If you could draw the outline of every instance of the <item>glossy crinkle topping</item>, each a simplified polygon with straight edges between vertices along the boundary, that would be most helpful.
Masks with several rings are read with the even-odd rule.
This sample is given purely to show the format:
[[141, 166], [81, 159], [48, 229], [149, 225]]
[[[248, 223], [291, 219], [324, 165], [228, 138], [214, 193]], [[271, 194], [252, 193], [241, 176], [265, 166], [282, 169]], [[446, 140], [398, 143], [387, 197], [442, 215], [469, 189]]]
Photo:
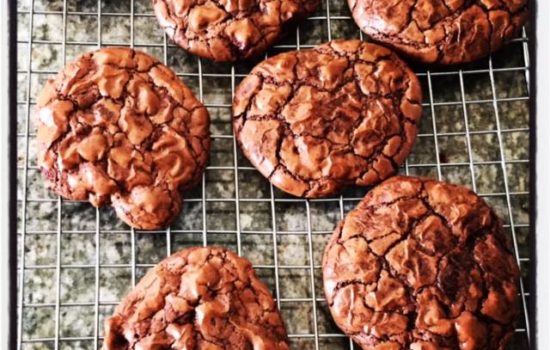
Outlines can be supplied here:
[[386, 48], [357, 40], [333, 41], [309, 50], [286, 52], [270, 58], [258, 64], [236, 89], [233, 105], [234, 131], [243, 152], [254, 166], [277, 187], [295, 196], [316, 197], [331, 195], [347, 185], [354, 184], [366, 186], [380, 181], [392, 175], [410, 152], [417, 134], [417, 127], [421, 114], [421, 90], [417, 77], [398, 57]]
[[285, 328], [275, 302], [267, 287], [257, 277], [249, 261], [221, 248], [203, 247], [186, 249], [170, 256], [153, 268], [124, 299], [117, 307], [113, 315], [105, 323], [105, 331], [104, 350], [154, 349], [163, 350], [175, 349], [242, 350], [289, 350]]
[[453, 64], [470, 62], [486, 56], [502, 47], [502, 45], [517, 34], [528, 18], [528, 0], [347, 0], [353, 16], [360, 29], [374, 39], [410, 56], [414, 59], [428, 63]]
[[196, 55], [218, 61], [235, 61], [241, 59], [247, 59], [262, 53], [277, 40], [281, 37], [283, 28], [313, 12], [319, 4], [319, 0], [153, 0], [155, 12], [161, 26], [176, 43], [186, 50]]
[[514, 322], [519, 310], [517, 300], [519, 272], [514, 256], [510, 251], [500, 222], [490, 207], [479, 197], [465, 188], [429, 179], [396, 176], [374, 188], [338, 226], [325, 250], [323, 261], [324, 288], [331, 312], [336, 324], [365, 350], [504, 350], [515, 329]]
[[180, 211], [182, 204], [181, 191], [191, 186], [200, 178], [206, 163], [210, 144], [208, 112], [171, 70], [147, 54], [125, 48], [107, 48], [86, 54], [66, 66], [55, 78], [48, 81], [38, 98], [36, 114], [38, 126], [37, 144], [39, 165], [50, 187], [61, 196], [75, 200], [88, 200], [95, 206], [112, 203], [118, 215], [130, 225], [137, 228], [150, 229], [166, 226]]

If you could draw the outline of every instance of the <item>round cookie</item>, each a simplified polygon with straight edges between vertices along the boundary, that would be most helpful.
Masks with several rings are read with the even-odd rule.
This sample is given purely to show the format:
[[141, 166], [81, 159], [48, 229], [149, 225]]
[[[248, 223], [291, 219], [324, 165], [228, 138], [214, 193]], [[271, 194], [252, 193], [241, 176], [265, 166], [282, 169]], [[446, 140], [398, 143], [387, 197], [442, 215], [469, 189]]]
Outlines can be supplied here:
[[353, 18], [362, 31], [375, 40], [383, 43], [419, 61], [427, 63], [454, 64], [470, 62], [484, 57], [497, 50], [518, 33], [528, 17], [527, 0], [494, 0], [489, 1], [471, 0], [414, 0], [398, 1], [376, 0], [348, 0]]
[[206, 164], [210, 145], [208, 112], [171, 70], [149, 55], [127, 48], [106, 48], [85, 54], [66, 66], [55, 78], [49, 80], [37, 99], [36, 117], [38, 126], [37, 137], [38, 162], [48, 185], [58, 194], [71, 200], [88, 200], [96, 207], [111, 203], [120, 218], [133, 227], [143, 229], [155, 229], [168, 225], [180, 211], [182, 206], [181, 191], [187, 189], [199, 180]]
[[267, 48], [280, 38], [285, 27], [305, 17], [314, 11], [320, 0], [193, 0], [153, 0], [155, 14], [161, 26], [176, 44], [195, 55], [217, 61], [233, 61], [250, 58], [265, 52]]
[[233, 126], [236, 137], [245, 155], [255, 167], [277, 187], [295, 196], [314, 198], [331, 195], [347, 185], [355, 184], [363, 186], [371, 185], [393, 175], [410, 152], [417, 134], [417, 125], [422, 114], [420, 85], [414, 73], [390, 50], [377, 45], [356, 40], [330, 42], [309, 50], [286, 52], [270, 58], [258, 64], [236, 89], [233, 105]]
[[519, 271], [516, 261], [508, 246], [500, 221], [490, 207], [478, 196], [465, 188], [425, 178], [396, 176], [375, 187], [337, 227], [325, 250], [323, 261], [323, 278], [325, 294], [333, 317], [337, 325], [365, 350], [383, 349], [400, 350], [460, 350], [504, 350], [515, 329], [514, 322], [519, 310], [517, 299]]
[[284, 324], [275, 302], [268, 288], [258, 279], [250, 262], [225, 249], [210, 247], [197, 247], [183, 250], [165, 259], [148, 272], [145, 276], [117, 307], [113, 315], [105, 323], [105, 332], [103, 350], [149, 349], [194, 349], [247, 350], [254, 349], [289, 350], [287, 335]]

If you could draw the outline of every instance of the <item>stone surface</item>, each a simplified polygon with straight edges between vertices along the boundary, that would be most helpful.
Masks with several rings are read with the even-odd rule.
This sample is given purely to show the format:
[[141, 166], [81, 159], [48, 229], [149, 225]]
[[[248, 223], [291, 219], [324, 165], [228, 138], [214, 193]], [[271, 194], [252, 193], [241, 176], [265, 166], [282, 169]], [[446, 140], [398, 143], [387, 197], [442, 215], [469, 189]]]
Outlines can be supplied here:
[[[287, 201], [289, 197], [275, 188], [274, 197], [278, 200], [272, 208], [270, 184], [247, 162], [239, 150], [235, 160], [233, 140], [215, 135], [232, 135], [230, 109], [222, 104], [209, 105], [217, 101], [231, 101], [231, 65], [201, 61], [203, 77], [202, 91], [212, 120], [211, 130], [213, 135], [210, 165], [228, 167], [224, 172], [233, 173], [231, 179], [204, 183], [208, 199], [230, 198], [234, 193], [234, 159], [240, 167], [238, 175], [239, 212], [234, 202], [207, 202], [203, 208], [201, 184], [188, 194], [182, 213], [173, 224], [170, 234], [131, 233], [110, 208], [96, 210], [86, 203], [62, 203], [62, 265], [90, 264], [70, 282], [95, 287], [96, 248], [101, 266], [99, 274], [99, 325], [105, 316], [113, 313], [112, 307], [132, 288], [132, 244], [140, 250], [136, 272], [137, 278], [161, 257], [184, 247], [203, 244], [203, 228], [206, 223], [206, 242], [237, 250], [236, 224], [238, 219], [242, 232], [240, 236], [242, 254], [254, 263], [260, 277], [277, 297], [274, 262], [281, 255], [286, 268], [278, 269], [280, 297], [311, 297], [307, 226], [308, 218], [305, 201]], [[46, 73], [31, 73], [29, 95], [27, 75], [29, 52], [28, 38], [30, 0], [18, 0], [18, 37], [24, 41], [18, 44], [18, 123], [18, 196], [23, 199], [25, 180], [27, 185], [27, 208], [18, 203], [18, 231], [23, 233], [23, 217], [26, 217], [25, 262], [26, 267], [37, 265], [49, 267], [31, 272], [25, 269], [24, 302], [56, 302], [50, 286], [56, 285], [57, 222], [58, 200], [45, 189], [39, 171], [30, 167], [24, 180], [24, 168], [26, 156], [27, 96], [31, 96], [31, 107], [38, 91], [46, 79], [63, 66], [62, 45], [33, 43], [31, 55], [33, 68]], [[406, 166], [399, 172], [438, 177], [437, 159], [443, 160], [453, 151], [444, 141], [443, 132], [457, 132], [466, 146], [468, 141], [463, 134], [468, 124], [470, 131], [488, 131], [496, 136], [496, 116], [489, 73], [469, 75], [468, 70], [488, 70], [488, 60], [463, 67], [463, 78], [473, 82], [465, 119], [460, 92], [460, 77], [456, 70], [431, 70], [431, 96], [425, 67], [416, 67], [425, 95], [424, 114], [416, 144]], [[521, 159], [528, 151], [528, 94], [525, 70], [494, 72], [496, 97], [522, 98], [517, 101], [498, 101], [497, 106], [501, 129], [517, 129], [501, 134], [506, 141], [506, 159]], [[313, 243], [314, 265], [319, 266], [326, 241], [341, 217], [355, 206], [366, 190], [353, 187], [343, 193], [343, 201], [338, 197], [309, 203]], [[88, 11], [87, 20], [77, 21], [78, 16], [69, 16], [67, 20], [87, 41], [66, 45], [67, 62], [83, 52], [97, 48], [99, 27], [104, 38], [112, 36], [111, 32], [126, 32], [123, 37], [130, 38], [128, 17], [124, 17], [124, 27], [116, 30], [117, 21], [97, 21], [97, 0], [67, 0], [68, 11]], [[331, 38], [359, 38], [359, 28], [350, 20], [331, 19], [330, 24], [324, 19], [327, 9], [324, 0], [312, 19], [302, 22], [297, 33], [290, 33], [280, 42], [294, 51], [298, 39], [301, 48], [326, 42], [331, 27]], [[498, 161], [487, 169], [475, 163], [473, 168], [478, 192], [490, 195], [484, 198], [508, 224], [509, 218], [501, 165]], [[528, 190], [528, 164], [507, 162], [508, 185], [519, 194], [513, 195], [512, 208], [516, 224], [527, 224], [529, 196], [521, 193]], [[23, 339], [54, 337], [55, 307], [43, 307], [26, 307], [23, 312]], [[313, 334], [313, 305], [309, 301], [281, 302], [281, 311], [290, 334]], [[188, 86], [200, 97], [199, 60], [174, 46], [167, 45], [167, 62]], [[95, 293], [84, 307], [63, 306], [60, 316], [64, 325], [80, 318], [78, 334], [93, 338], [95, 321]], [[523, 42], [509, 44], [493, 57], [493, 68], [524, 67]], [[134, 21], [134, 36], [153, 41], [139, 48], [164, 61], [163, 36], [160, 31], [145, 33], [147, 21]], [[468, 162], [456, 164], [441, 161], [441, 178], [472, 187], [472, 173]], [[317, 322], [320, 333], [338, 334], [325, 302], [317, 302]], [[320, 349], [350, 349], [349, 339], [345, 337], [320, 337]], [[529, 227], [516, 227], [520, 257], [529, 258]], [[135, 14], [147, 14], [156, 27], [151, 0], [134, 0]], [[103, 1], [101, 10], [122, 13], [129, 10], [129, 1]], [[60, 342], [60, 349], [94, 349], [94, 340], [64, 341]], [[329, 9], [333, 16], [350, 16], [346, 1], [329, 0]], [[35, 9], [62, 10], [63, 0], [34, 0]], [[315, 349], [315, 338], [291, 338], [291, 349]], [[525, 331], [515, 335], [510, 349], [528, 349]], [[235, 64], [236, 84], [257, 62]], [[30, 123], [29, 165], [35, 166], [34, 134], [37, 126]], [[54, 349], [54, 340], [24, 345], [24, 349]], [[315, 291], [318, 298], [323, 298], [320, 269], [315, 269]], [[483, 150], [485, 143], [471, 138], [472, 151]], [[524, 281], [528, 281], [529, 263], [521, 262]], [[53, 20], [47, 29], [62, 37], [62, 27], [53, 27]], [[220, 174], [207, 169], [206, 176], [218, 180]], [[64, 293], [77, 299], [79, 292], [68, 288]], [[439, 137], [437, 150], [433, 134], [434, 125]], [[269, 56], [282, 51], [276, 48], [267, 52]], [[478, 96], [487, 96], [488, 100], [476, 102]], [[207, 76], [214, 73], [225, 75], [217, 78]], [[514, 132], [523, 137], [507, 137]], [[429, 102], [435, 102], [433, 114]], [[460, 151], [468, 155], [467, 146]], [[495, 174], [498, 180], [484, 174]], [[263, 201], [246, 202], [258, 198]], [[273, 224], [278, 232], [273, 235]], [[96, 237], [96, 227], [101, 233]]]

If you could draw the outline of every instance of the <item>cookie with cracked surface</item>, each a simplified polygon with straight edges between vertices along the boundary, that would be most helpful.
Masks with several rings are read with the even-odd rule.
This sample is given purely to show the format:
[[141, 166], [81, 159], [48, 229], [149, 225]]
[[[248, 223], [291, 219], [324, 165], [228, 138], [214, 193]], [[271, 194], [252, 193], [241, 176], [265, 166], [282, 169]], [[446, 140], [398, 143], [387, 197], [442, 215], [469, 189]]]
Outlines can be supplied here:
[[145, 276], [117, 307], [113, 315], [105, 323], [105, 335], [103, 350], [154, 349], [279, 350], [288, 350], [288, 340], [284, 324], [275, 302], [268, 288], [258, 279], [250, 262], [223, 248], [211, 247], [197, 247], [183, 250], [166, 258], [151, 270]]
[[500, 221], [492, 209], [477, 195], [466, 188], [426, 178], [396, 176], [375, 187], [337, 227], [325, 250], [323, 260], [323, 279], [325, 294], [333, 317], [338, 326], [365, 350], [377, 349], [406, 350], [444, 349], [451, 350], [503, 350], [515, 331], [514, 323], [519, 311], [517, 300], [519, 270], [506, 238]]
[[394, 0], [348, 0], [353, 18], [362, 31], [375, 40], [383, 43], [417, 60], [425, 63], [452, 64], [467, 63], [484, 57], [496, 51], [517, 34], [528, 18], [528, 0]]
[[319, 4], [320, 0], [153, 0], [155, 14], [161, 26], [176, 44], [195, 55], [217, 61], [233, 61], [251, 58], [263, 53], [276, 41], [281, 37], [283, 29], [313, 12]]
[[377, 45], [356, 40], [333, 41], [309, 50], [286, 52], [270, 58], [258, 64], [236, 89], [232, 112], [234, 132], [245, 155], [255, 167], [277, 187], [295, 196], [312, 198], [331, 195], [348, 185], [355, 184], [365, 186], [374, 184], [394, 174], [411, 150], [417, 133], [417, 125], [421, 116], [421, 89], [416, 75], [390, 50]]
[[36, 115], [38, 125], [37, 138], [38, 163], [49, 187], [65, 198], [75, 200], [88, 200], [96, 207], [111, 203], [120, 218], [133, 227], [143, 229], [154, 229], [166, 226], [178, 215], [182, 206], [182, 192], [200, 179], [207, 161], [210, 144], [208, 112], [171, 70], [147, 54], [127, 48], [105, 48], [85, 54], [66, 66], [56, 77], [49, 80], [38, 97]]

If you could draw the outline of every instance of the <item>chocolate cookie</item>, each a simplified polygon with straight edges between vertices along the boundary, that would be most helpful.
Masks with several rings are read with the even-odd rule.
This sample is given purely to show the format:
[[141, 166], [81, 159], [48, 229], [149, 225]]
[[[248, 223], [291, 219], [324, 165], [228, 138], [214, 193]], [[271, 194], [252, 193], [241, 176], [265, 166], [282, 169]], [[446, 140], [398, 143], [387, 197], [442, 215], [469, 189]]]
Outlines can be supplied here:
[[166, 32], [179, 46], [196, 55], [217, 61], [234, 61], [242, 59], [247, 59], [265, 52], [267, 48], [280, 38], [284, 27], [305, 17], [316, 9], [320, 0], [180, 0], [153, 0], [154, 10], [161, 26]]
[[243, 152], [253, 165], [277, 187], [295, 196], [318, 197], [330, 195], [350, 184], [371, 185], [392, 175], [410, 152], [417, 134], [417, 127], [421, 114], [421, 90], [417, 77], [397, 56], [387, 49], [377, 45], [356, 40], [343, 41], [333, 41], [309, 50], [287, 52], [270, 58], [258, 64], [236, 89], [233, 105], [234, 131]]
[[333, 317], [338, 326], [364, 349], [419, 350], [437, 349], [458, 350], [502, 350], [514, 332], [514, 321], [519, 310], [517, 302], [519, 271], [513, 255], [510, 251], [500, 222], [491, 208], [479, 197], [465, 188], [425, 178], [396, 176], [386, 181], [370, 191], [357, 207], [339, 224], [325, 250], [323, 261], [324, 290]]
[[370, 37], [418, 60], [427, 63], [454, 64], [470, 62], [486, 56], [500, 48], [507, 41], [517, 34], [526, 21], [528, 15], [527, 0], [492, 0], [488, 1], [474, 0], [414, 0], [398, 1], [376, 0], [347, 0], [357, 26]]
[[172, 255], [161, 262], [148, 273], [115, 309], [114, 315], [105, 321], [105, 337], [103, 350], [149, 349], [191, 349], [244, 350], [256, 349], [275, 350], [288, 350], [287, 334], [276, 304], [268, 288], [258, 279], [250, 262], [225, 249], [209, 247], [187, 249]]
[[181, 191], [187, 189], [199, 180], [206, 164], [210, 144], [208, 112], [171, 70], [147, 54], [126, 48], [108, 48], [85, 54], [66, 66], [55, 78], [48, 81], [37, 100], [38, 132], [37, 136], [38, 162], [49, 186], [58, 194], [71, 200], [88, 200], [96, 207], [111, 203], [122, 220], [136, 228], [153, 229], [165, 226], [179, 213], [182, 205]]

